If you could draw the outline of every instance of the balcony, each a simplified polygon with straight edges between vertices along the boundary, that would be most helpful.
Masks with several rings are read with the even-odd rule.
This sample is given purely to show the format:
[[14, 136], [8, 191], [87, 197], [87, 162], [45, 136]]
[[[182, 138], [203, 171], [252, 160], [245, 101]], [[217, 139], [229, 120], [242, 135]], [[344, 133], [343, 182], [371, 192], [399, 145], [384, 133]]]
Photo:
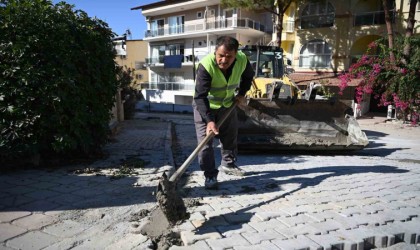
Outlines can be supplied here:
[[285, 21], [287, 22], [283, 22], [283, 32], [290, 33], [294, 33], [295, 29], [295, 22], [293, 21]]
[[148, 30], [145, 34], [145, 38], [152, 38], [165, 36], [179, 34], [183, 34], [196, 33], [205, 31], [209, 31], [217, 29], [238, 28], [246, 28], [263, 32], [267, 32], [265, 25], [261, 24], [261, 23], [248, 18], [243, 19], [231, 18], [226, 19], [217, 21], [199, 22], [201, 23], [180, 25], [166, 28], [161, 28], [154, 30]]
[[[165, 55], [161, 55], [159, 56], [146, 58], [145, 60], [147, 66], [162, 66], [164, 65]], [[183, 57], [181, 62], [184, 63], [191, 63], [193, 62], [193, 58], [192, 55], [182, 55]], [[203, 55], [195, 55], [195, 61], [197, 62], [203, 58], [205, 56]]]
[[[376, 11], [374, 12], [370, 12], [358, 13], [354, 14], [353, 23], [354, 26], [375, 25], [381, 25], [385, 24], [385, 15], [384, 11]], [[395, 21], [395, 11], [391, 11], [390, 14], [393, 24]]]
[[164, 90], [179, 91], [183, 90], [192, 91], [196, 88], [194, 83], [180, 82], [174, 82], [166, 81], [160, 82], [152, 81], [147, 83], [142, 83], [141, 86], [142, 89], [149, 89]]

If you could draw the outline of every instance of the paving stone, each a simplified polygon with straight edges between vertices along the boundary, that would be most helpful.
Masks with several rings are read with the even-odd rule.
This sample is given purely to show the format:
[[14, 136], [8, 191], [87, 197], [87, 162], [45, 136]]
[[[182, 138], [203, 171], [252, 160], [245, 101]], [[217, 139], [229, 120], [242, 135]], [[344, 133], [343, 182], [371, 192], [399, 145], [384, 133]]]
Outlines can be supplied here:
[[281, 228], [279, 227], [273, 229], [275, 230], [289, 239], [296, 238], [297, 236], [308, 235], [310, 234], [315, 235], [322, 234], [323, 232], [324, 231], [316, 227], [311, 223], [307, 224], [299, 224], [298, 226]]
[[177, 225], [175, 229], [175, 231], [194, 231], [196, 228], [191, 221], [187, 220], [188, 221], [184, 221], [181, 225]]
[[22, 218], [18, 219], [14, 221], [13, 220], [13, 224], [26, 229], [31, 230], [39, 229], [47, 225], [48, 225], [52, 224], [58, 220], [58, 218], [42, 214], [32, 214]]
[[[414, 208], [408, 207], [404, 208], [402, 208], [398, 210], [393, 211], [395, 216], [395, 213], [401, 214], [408, 218], [408, 220], [409, 220], [415, 217], [418, 218], [420, 218], [420, 207]], [[420, 206], [420, 202], [419, 205]]]
[[255, 215], [251, 213], [242, 213], [236, 214], [234, 213], [224, 214], [223, 216], [228, 223], [231, 224], [235, 225], [236, 224], [241, 224], [250, 222], [251, 218]]
[[218, 202], [216, 203], [214, 202], [209, 206], [213, 207], [214, 210], [220, 210], [228, 208], [241, 208], [242, 206], [236, 202], [232, 200], [228, 201]]
[[[82, 249], [104, 249], [121, 239], [121, 236], [112, 231], [101, 231], [103, 230], [99, 231], [93, 235], [87, 235], [87, 239], [83, 239], [75, 246], [71, 249], [77, 250]], [[139, 238], [141, 237], [139, 234]]]
[[193, 244], [197, 242], [197, 241], [201, 241], [209, 239], [221, 239], [222, 237], [222, 235], [221, 234], [217, 232], [213, 232], [199, 233], [191, 231], [183, 231], [180, 233], [181, 239], [182, 241], [185, 246], [188, 246]]
[[50, 211], [55, 209], [60, 206], [59, 204], [46, 200], [34, 200], [30, 202], [23, 204], [17, 207], [21, 210], [32, 211], [42, 211], [40, 212]]
[[359, 201], [355, 199], [352, 199], [350, 200], [336, 201], [331, 204], [333, 205], [343, 209], [348, 209], [356, 207], [360, 205], [360, 203]]
[[249, 246], [238, 246], [232, 248], [235, 250], [265, 250], [269, 249], [272, 250], [281, 249], [274, 244], [270, 242], [263, 242], [263, 243], [255, 245]]
[[360, 227], [362, 228], [358, 228], [350, 230], [338, 230], [334, 232], [334, 233], [343, 238], [348, 239], [354, 242], [359, 246], [364, 246], [359, 249], [370, 249], [375, 247], [376, 246], [383, 246], [383, 244], [387, 242], [388, 237], [377, 228], [376, 227], [372, 228], [364, 227]]
[[274, 218], [280, 217], [284, 217], [289, 216], [289, 214], [283, 211], [271, 212], [267, 212], [263, 211], [265, 212], [259, 212], [255, 213], [256, 218], [257, 217], [262, 221], [267, 221]]
[[31, 231], [12, 239], [7, 242], [7, 246], [10, 246], [17, 249], [26, 250], [41, 249], [46, 247], [60, 240], [59, 238], [42, 232], [40, 231]]
[[284, 224], [278, 220], [274, 219], [271, 219], [271, 220], [259, 222], [251, 222], [247, 224], [259, 232], [261, 232], [265, 231], [269, 229], [283, 229], [288, 228], [287, 225]]
[[61, 205], [70, 206], [72, 207], [73, 206], [77, 203], [81, 203], [79, 202], [84, 199], [82, 196], [72, 194], [68, 193], [68, 194], [57, 196], [56, 196], [46, 200], [49, 202]]
[[300, 214], [296, 216], [286, 217], [279, 217], [276, 219], [283, 223], [289, 227], [297, 226], [299, 224], [303, 224], [313, 222], [315, 222], [315, 220], [305, 214]]
[[230, 224], [227, 222], [223, 216], [213, 216], [204, 222], [204, 223], [206, 227], [212, 227], [225, 226]]
[[19, 226], [12, 225], [8, 223], [1, 223], [0, 226], [0, 242], [3, 242], [11, 238], [15, 237], [24, 233], [27, 231], [25, 228], [17, 227]]
[[48, 226], [43, 229], [43, 231], [49, 234], [61, 237], [71, 237], [84, 231], [88, 228], [88, 227], [80, 223], [74, 221], [68, 220], [64, 220], [52, 225]]
[[16, 219], [21, 218], [27, 216], [31, 214], [31, 212], [27, 211], [1, 211], [0, 214], [0, 223], [10, 222]]
[[232, 236], [233, 237], [218, 239], [214, 239], [206, 240], [207, 244], [212, 248], [210, 249], [219, 250], [229, 248], [231, 248], [241, 246], [249, 246], [250, 244], [246, 239], [239, 235], [236, 234]]
[[16, 249], [6, 246], [6, 244], [4, 243], [0, 243], [0, 249], [3, 250], [14, 250]]
[[347, 250], [362, 249], [363, 245], [359, 245], [358, 243], [344, 238], [332, 232], [333, 233], [321, 235], [307, 235], [307, 237], [315, 242], [320, 245], [324, 249], [336, 249]]
[[342, 224], [338, 222], [333, 219], [328, 219], [326, 220], [321, 222], [309, 223], [307, 223], [313, 227], [317, 228], [317, 230], [321, 231], [321, 234], [327, 234], [331, 232], [339, 230], [341, 227], [342, 229]]
[[185, 246], [174, 246], [170, 247], [170, 250], [209, 250], [211, 249], [207, 243], [207, 242], [203, 240], [204, 241], [199, 241], [191, 245]]
[[[0, 205], [4, 206], [6, 208], [15, 208], [31, 202], [36, 201], [34, 198], [31, 198], [23, 195], [19, 195], [15, 196], [11, 195], [3, 199], [0, 199]], [[32, 211], [30, 210], [24, 210], [27, 211]]]
[[332, 219], [338, 216], [340, 216], [337, 212], [329, 210], [324, 211], [312, 213], [307, 213], [306, 215], [310, 217], [316, 221], [316, 222], [320, 222], [324, 221], [328, 219]]
[[202, 213], [198, 212], [194, 212], [190, 214], [189, 220], [193, 221], [197, 221], [204, 222], [206, 219]]
[[264, 241], [278, 239], [287, 239], [286, 237], [277, 232], [278, 231], [268, 229], [268, 230], [262, 232], [252, 233], [242, 233], [242, 236], [253, 245], [262, 243]]
[[12, 186], [8, 186], [7, 188], [1, 190], [6, 194], [12, 195], [14, 196], [19, 195], [23, 195], [34, 191], [34, 189], [32, 186], [20, 185], [16, 185]]
[[256, 233], [257, 231], [253, 228], [247, 224], [242, 224], [238, 225], [233, 225], [223, 226], [217, 227], [218, 232], [220, 232], [223, 237], [230, 237], [234, 234], [249, 233]]
[[393, 241], [389, 242], [388, 241], [388, 245], [392, 245], [400, 241], [404, 241], [408, 243], [416, 243], [416, 237], [420, 235], [420, 225], [418, 221], [411, 221], [407, 222], [397, 222], [391, 223], [377, 227], [377, 230], [379, 230], [384, 233], [388, 235], [394, 236]]
[[300, 235], [295, 238], [296, 239], [291, 239], [281, 240], [281, 239], [270, 241], [274, 244], [283, 250], [305, 250], [309, 249], [318, 250], [322, 250], [322, 246], [321, 246], [305, 236]]
[[350, 217], [346, 217], [339, 215], [331, 219], [333, 220], [341, 225], [341, 229], [348, 230], [356, 228], [359, 226], [357, 222]]

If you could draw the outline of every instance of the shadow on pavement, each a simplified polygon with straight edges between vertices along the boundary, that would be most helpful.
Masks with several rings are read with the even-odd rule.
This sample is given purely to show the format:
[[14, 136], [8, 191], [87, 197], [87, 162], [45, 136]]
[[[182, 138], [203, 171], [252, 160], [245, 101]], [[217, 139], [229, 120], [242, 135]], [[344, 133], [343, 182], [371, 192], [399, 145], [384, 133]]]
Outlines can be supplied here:
[[386, 148], [387, 144], [378, 142], [376, 141], [384, 137], [389, 136], [389, 134], [375, 131], [366, 130], [363, 132], [365, 132], [369, 140], [369, 144], [367, 147], [362, 150], [356, 152], [356, 155], [367, 156], [379, 156], [384, 157], [401, 150], [405, 150], [409, 148], [400, 148], [402, 147], [394, 148]]
[[38, 175], [33, 171], [27, 171], [27, 173], [20, 171], [14, 174], [5, 175], [1, 176], [2, 184], [2, 199], [0, 199], [0, 211], [53, 211], [115, 207], [138, 204], [142, 204], [150, 202], [156, 202], [156, 198], [153, 194], [157, 185], [152, 185], [149, 180], [150, 185], [134, 185], [138, 182], [138, 178], [132, 177], [125, 177], [117, 179], [113, 179], [109, 176], [99, 175], [89, 175], [85, 176], [69, 173], [50, 175], [46, 172], [40, 170]]
[[[269, 171], [254, 172], [252, 176], [245, 176], [244, 178], [237, 180], [230, 180], [222, 182], [220, 186], [220, 190], [216, 191], [213, 195], [218, 195], [222, 194], [227, 195], [235, 195], [227, 190], [223, 190], [224, 187], [233, 185], [238, 186], [242, 185], [245, 186], [248, 184], [254, 187], [251, 192], [246, 193], [251, 194], [266, 193], [269, 191], [281, 191], [281, 185], [290, 184], [295, 184], [300, 186], [292, 191], [288, 191], [277, 196], [271, 199], [260, 202], [228, 214], [220, 215], [226, 218], [230, 218], [234, 216], [241, 216], [241, 223], [229, 225], [229, 227], [225, 227], [225, 220], [220, 220], [220, 216], [211, 217], [211, 218], [203, 223], [197, 230], [197, 234], [201, 234], [207, 232], [216, 226], [221, 234], [231, 230], [240, 229], [248, 217], [248, 222], [254, 214], [246, 211], [252, 210], [253, 209], [280, 199], [292, 194], [300, 190], [318, 185], [322, 182], [331, 177], [343, 176], [356, 174], [369, 173], [379, 173], [384, 174], [388, 173], [397, 174], [409, 172], [408, 171], [389, 166], [383, 165], [381, 166], [338, 166], [322, 167], [310, 169]], [[289, 176], [306, 175], [310, 175], [311, 174], [321, 174], [314, 177], [295, 177], [283, 180], [276, 180], [276, 178], [284, 178]], [[236, 194], [242, 192], [237, 190]]]

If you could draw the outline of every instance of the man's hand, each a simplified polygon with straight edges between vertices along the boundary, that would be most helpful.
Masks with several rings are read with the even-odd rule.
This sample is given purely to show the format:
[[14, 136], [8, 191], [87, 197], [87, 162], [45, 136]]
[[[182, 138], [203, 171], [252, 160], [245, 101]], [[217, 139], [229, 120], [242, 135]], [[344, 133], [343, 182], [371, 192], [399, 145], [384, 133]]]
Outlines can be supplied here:
[[247, 100], [245, 96], [240, 95], [236, 95], [235, 98], [235, 103], [236, 101], [237, 105], [242, 106], [246, 106], [247, 104]]
[[209, 135], [212, 130], [215, 135], [219, 134], [219, 131], [217, 127], [215, 122], [211, 121], [212, 122], [207, 123], [206, 131], [206, 135]]

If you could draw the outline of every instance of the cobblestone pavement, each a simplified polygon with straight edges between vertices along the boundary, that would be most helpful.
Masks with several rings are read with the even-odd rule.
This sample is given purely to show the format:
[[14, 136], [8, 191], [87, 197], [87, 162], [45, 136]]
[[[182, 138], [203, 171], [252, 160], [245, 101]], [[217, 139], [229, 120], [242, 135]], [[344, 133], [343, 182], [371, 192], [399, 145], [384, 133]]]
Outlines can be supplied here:
[[120, 130], [114, 140], [104, 148], [110, 157], [87, 164], [56, 169], [41, 169], [23, 170], [0, 174], [0, 249], [141, 249], [152, 248], [153, 244], [147, 237], [140, 234], [138, 228], [142, 218], [157, 204], [154, 194], [159, 178], [164, 171], [170, 171], [173, 165], [171, 147], [171, 123], [158, 119], [125, 120], [120, 126]]
[[[203, 177], [195, 161], [182, 179], [184, 187], [180, 189], [185, 199], [198, 201], [187, 207], [192, 217], [172, 229], [179, 234], [184, 246], [171, 246], [172, 249], [368, 249], [392, 246], [396, 249], [415, 249], [420, 242], [420, 129], [392, 123], [383, 123], [383, 118], [360, 119], [359, 122], [371, 141], [369, 147], [354, 154], [340, 155], [240, 154], [238, 164], [249, 174], [241, 178], [219, 174], [221, 184], [219, 191], [208, 191], [203, 188]], [[40, 169], [22, 170], [0, 174], [0, 249], [152, 249], [155, 245], [148, 237], [140, 234], [140, 229], [150, 210], [156, 206], [154, 192], [161, 174], [182, 164], [196, 146], [194, 126], [190, 115], [138, 113], [135, 120], [124, 121], [118, 134], [105, 148], [110, 156], [92, 163], [56, 169]], [[400, 245], [401, 240], [411, 244]], [[171, 151], [172, 140], [175, 144]]]
[[[414, 245], [394, 245], [399, 249], [415, 249], [415, 243], [420, 244], [420, 144], [419, 139], [420, 129], [391, 123], [384, 123], [382, 118], [368, 118], [359, 121], [371, 141], [369, 147], [353, 154], [337, 155], [249, 154], [239, 154], [239, 165], [249, 174], [244, 177], [236, 177], [219, 173], [220, 188], [217, 192], [203, 189], [204, 180], [196, 162], [190, 167], [184, 190], [187, 198], [199, 199], [200, 205], [190, 208], [191, 218], [179, 227], [181, 238], [185, 246], [170, 249], [366, 249], [387, 247], [403, 241]], [[195, 139], [193, 122], [176, 124], [177, 140], [185, 158], [193, 150]], [[179, 165], [183, 160], [175, 157]]]

